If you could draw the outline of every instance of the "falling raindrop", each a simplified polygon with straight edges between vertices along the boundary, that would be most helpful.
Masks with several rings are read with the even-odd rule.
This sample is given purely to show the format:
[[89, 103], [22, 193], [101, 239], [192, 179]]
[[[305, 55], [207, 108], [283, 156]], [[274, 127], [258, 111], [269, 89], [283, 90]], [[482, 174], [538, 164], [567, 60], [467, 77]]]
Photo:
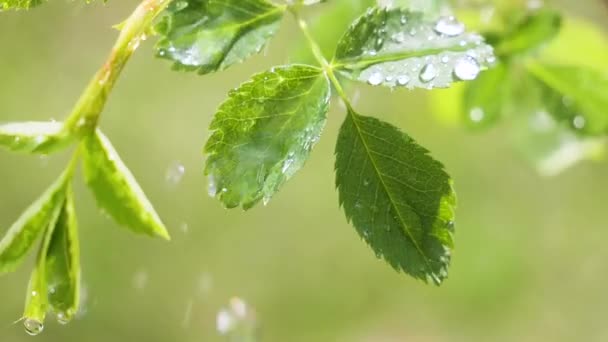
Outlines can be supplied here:
[[448, 36], [456, 36], [460, 35], [465, 32], [465, 27], [463, 23], [459, 22], [455, 17], [451, 16], [447, 17], [441, 17], [437, 22], [434, 29], [438, 34], [442, 34]]
[[166, 171], [165, 176], [166, 181], [169, 185], [174, 186], [178, 185], [181, 181], [182, 180], [186, 170], [184, 165], [182, 164], [178, 161], [173, 161], [168, 167]]
[[478, 107], [472, 108], [469, 114], [470, 118], [473, 122], [478, 123], [482, 121], [485, 115], [484, 110]]
[[230, 301], [228, 306], [219, 310], [216, 319], [216, 328], [219, 334], [226, 336], [232, 341], [251, 341], [256, 339], [257, 331], [257, 319], [254, 311], [245, 301], [238, 297], [234, 297]]
[[379, 85], [383, 82], [384, 78], [382, 74], [379, 72], [375, 72], [373, 73], [372, 73], [368, 80], [368, 83], [373, 86], [375, 86]]
[[37, 320], [29, 318], [26, 318], [24, 322], [24, 326], [25, 330], [29, 335], [34, 336], [38, 335], [39, 334], [43, 331], [44, 327], [43, 323]]
[[426, 83], [431, 81], [437, 77], [437, 72], [436, 67], [432, 64], [426, 64], [422, 69], [420, 73], [420, 79], [421, 81]]
[[477, 77], [480, 72], [480, 66], [475, 58], [469, 56], [465, 56], [457, 61], [454, 68], [454, 73], [457, 78], [461, 80], [473, 80]]

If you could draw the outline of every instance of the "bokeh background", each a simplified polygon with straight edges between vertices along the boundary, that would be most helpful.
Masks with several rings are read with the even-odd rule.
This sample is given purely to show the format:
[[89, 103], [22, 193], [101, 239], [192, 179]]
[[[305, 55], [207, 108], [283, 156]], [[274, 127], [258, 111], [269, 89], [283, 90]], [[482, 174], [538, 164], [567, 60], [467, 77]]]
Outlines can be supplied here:
[[[212, 115], [228, 90], [264, 68], [289, 61], [300, 35], [287, 17], [282, 31], [263, 55], [221, 73], [203, 77], [171, 71], [168, 62], [154, 59], [150, 42], [140, 47], [112, 95], [100, 123], [164, 219], [174, 239], [169, 243], [131, 234], [100, 214], [79, 177], [76, 190], [80, 226], [85, 304], [78, 319], [63, 327], [49, 317], [45, 331], [35, 340], [64, 342], [75, 341], [223, 341], [216, 329], [216, 315], [233, 297], [242, 298], [255, 313], [263, 341], [608, 341], [608, 298], [605, 285], [608, 280], [608, 219], [608, 162], [582, 163], [555, 177], [543, 177], [513, 149], [506, 124], [482, 133], [472, 133], [462, 126], [433, 116], [431, 101], [442, 101], [424, 91], [391, 91], [361, 85], [351, 91], [360, 94], [357, 106], [362, 113], [382, 117], [407, 131], [446, 165], [455, 180], [458, 197], [456, 248], [449, 278], [441, 288], [423, 284], [395, 271], [376, 257], [345, 220], [334, 189], [333, 148], [344, 112], [335, 100], [326, 131], [307, 164], [266, 207], [259, 206], [248, 212], [226, 210], [207, 194], [201, 151]], [[111, 27], [129, 14], [138, 1], [125, 0], [87, 6], [75, 1], [56, 0], [29, 12], [0, 12], [0, 121], [60, 119], [66, 115], [95, 70], [101, 65], [117, 34]], [[41, 158], [0, 152], [0, 233], [4, 231], [60, 172], [70, 153]], [[18, 272], [0, 277], [0, 342], [31, 341], [20, 324], [13, 324], [22, 311], [28, 275], [33, 257]], [[598, 1], [554, 1], [570, 16], [584, 18], [608, 33], [608, 9]], [[588, 53], [583, 48], [579, 57], [584, 60]]]

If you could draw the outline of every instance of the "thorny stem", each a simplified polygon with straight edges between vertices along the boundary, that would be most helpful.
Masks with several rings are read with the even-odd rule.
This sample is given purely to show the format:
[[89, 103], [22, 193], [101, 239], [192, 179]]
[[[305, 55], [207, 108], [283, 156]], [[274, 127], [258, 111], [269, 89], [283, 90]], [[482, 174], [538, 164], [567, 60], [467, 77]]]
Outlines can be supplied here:
[[307, 23], [303, 20], [299, 14], [299, 9], [296, 7], [290, 7], [290, 10], [298, 24], [300, 29], [304, 35], [311, 49], [314, 56], [335, 88], [340, 97], [348, 109], [352, 111], [352, 106], [348, 97], [337, 77], [334, 72], [334, 68], [323, 55], [319, 46], [309, 31]]
[[97, 126], [99, 117], [104, 108], [107, 99], [124, 67], [140, 43], [146, 39], [146, 35], [153, 21], [169, 4], [173, 0], [143, 0], [125, 22], [121, 23], [120, 35], [115, 43], [109, 56], [104, 64], [97, 72], [83, 92], [65, 123], [65, 133], [89, 134], [93, 132]]

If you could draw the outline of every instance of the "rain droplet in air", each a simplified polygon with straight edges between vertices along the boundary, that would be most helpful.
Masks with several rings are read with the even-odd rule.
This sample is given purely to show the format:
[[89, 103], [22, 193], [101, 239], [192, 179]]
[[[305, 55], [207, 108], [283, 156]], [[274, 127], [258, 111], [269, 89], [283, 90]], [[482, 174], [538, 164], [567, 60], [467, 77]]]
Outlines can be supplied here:
[[39, 334], [43, 331], [44, 327], [43, 323], [37, 320], [29, 318], [26, 318], [24, 322], [24, 326], [25, 330], [29, 335], [34, 336], [38, 335]]
[[472, 109], [471, 110], [469, 114], [470, 118], [472, 121], [477, 123], [482, 121], [484, 118], [485, 114], [483, 110], [484, 109], [478, 108], [480, 107], [476, 107]]
[[379, 85], [383, 82], [384, 78], [382, 74], [379, 72], [375, 72], [371, 74], [371, 75], [368, 79], [368, 83], [373, 86], [375, 86]]
[[447, 17], [443, 17], [438, 20], [434, 28], [437, 33], [442, 34], [448, 36], [456, 36], [460, 35], [465, 32], [465, 27], [463, 23], [459, 22], [455, 17], [451, 16]]
[[243, 299], [234, 296], [230, 301], [228, 306], [221, 309], [218, 313], [216, 319], [216, 328], [220, 335], [226, 336], [234, 341], [246, 341], [255, 340], [257, 333], [257, 321], [255, 313]]
[[457, 78], [465, 81], [469, 80], [473, 80], [477, 77], [480, 72], [480, 66], [477, 61], [477, 60], [470, 56], [466, 56], [457, 61], [454, 67], [454, 73]]
[[186, 170], [184, 165], [177, 161], [173, 161], [168, 167], [166, 171], [165, 176], [166, 182], [170, 185], [175, 186], [179, 184], [183, 178], [184, 175]]
[[420, 80], [423, 82], [429, 82], [436, 78], [437, 76], [437, 72], [436, 67], [432, 64], [426, 64], [422, 69], [420, 73]]

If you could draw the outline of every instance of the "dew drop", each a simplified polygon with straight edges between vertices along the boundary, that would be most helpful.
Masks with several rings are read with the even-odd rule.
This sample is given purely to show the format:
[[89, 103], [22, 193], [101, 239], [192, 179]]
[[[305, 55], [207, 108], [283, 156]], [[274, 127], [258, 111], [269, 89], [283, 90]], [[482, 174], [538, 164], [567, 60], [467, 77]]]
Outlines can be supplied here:
[[375, 72], [369, 77], [368, 82], [370, 85], [375, 86], [379, 85], [383, 82], [384, 78], [382, 74], [379, 72]]
[[400, 23], [403, 25], [405, 25], [407, 23], [407, 19], [405, 15], [402, 15], [400, 19]]
[[411, 28], [413, 29], [410, 29], [409, 34], [412, 36], [416, 35], [417, 32], [415, 28]]
[[25, 330], [29, 335], [34, 336], [38, 335], [43, 331], [44, 327], [43, 323], [37, 320], [28, 318], [24, 320], [24, 326]]
[[420, 73], [420, 80], [423, 82], [429, 82], [436, 78], [437, 76], [437, 71], [434, 65], [432, 64], [426, 64], [422, 69]]
[[405, 34], [403, 32], [399, 32], [395, 34], [392, 37], [393, 40], [398, 43], [403, 43], [405, 40]]
[[582, 129], [585, 127], [586, 123], [586, 121], [584, 117], [580, 115], [577, 115], [573, 120], [573, 124], [576, 129]]
[[410, 78], [408, 76], [402, 75], [404, 76], [400, 76], [397, 80], [397, 83], [402, 86], [403, 86], [407, 85], [410, 81]]
[[474, 80], [478, 75], [481, 69], [476, 59], [470, 56], [466, 56], [458, 60], [455, 65], [454, 69], [454, 73], [457, 78], [461, 80]]
[[56, 316], [57, 322], [62, 325], [64, 325], [68, 324], [71, 320], [71, 315], [67, 313], [62, 312], [58, 312]]
[[441, 58], [441, 62], [445, 64], [447, 64], [449, 61], [450, 60], [448, 56], [442, 56]]
[[456, 36], [460, 35], [464, 32], [465, 28], [464, 24], [460, 22], [453, 16], [443, 17], [438, 20], [434, 28], [437, 33], [442, 34], [448, 36]]
[[213, 175], [209, 175], [208, 180], [208, 193], [210, 197], [215, 197], [217, 194], [217, 184]]

